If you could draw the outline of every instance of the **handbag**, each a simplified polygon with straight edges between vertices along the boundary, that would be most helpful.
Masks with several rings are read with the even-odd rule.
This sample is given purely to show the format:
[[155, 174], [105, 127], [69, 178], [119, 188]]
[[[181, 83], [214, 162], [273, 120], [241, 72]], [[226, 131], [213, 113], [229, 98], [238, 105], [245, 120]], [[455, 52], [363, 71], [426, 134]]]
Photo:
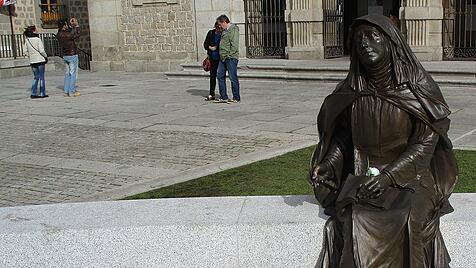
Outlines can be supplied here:
[[209, 72], [211, 69], [211, 63], [209, 57], [207, 57], [203, 60], [202, 65], [202, 67], [204, 71]]
[[45, 56], [41, 55], [41, 52], [33, 46], [28, 38], [26, 38], [26, 39], [34, 50], [38, 52], [44, 59], [44, 63], [47, 64], [48, 62], [48, 57], [43, 57]]

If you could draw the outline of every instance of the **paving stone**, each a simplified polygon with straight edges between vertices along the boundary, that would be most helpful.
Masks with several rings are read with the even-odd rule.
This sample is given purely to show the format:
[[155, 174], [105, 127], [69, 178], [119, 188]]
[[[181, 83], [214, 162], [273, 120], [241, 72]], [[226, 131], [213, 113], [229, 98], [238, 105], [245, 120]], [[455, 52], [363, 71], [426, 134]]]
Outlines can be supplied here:
[[[4, 79], [0, 85], [0, 185], [0, 206], [93, 200], [118, 196], [137, 193], [146, 189], [195, 178], [252, 161], [260, 160], [317, 143], [316, 116], [324, 97], [335, 88], [335, 83], [257, 81], [245, 80], [241, 82], [242, 102], [235, 104], [220, 104], [204, 101], [202, 96], [207, 95], [208, 80], [168, 80], [162, 75], [147, 73], [92, 73], [82, 72], [78, 82], [82, 96], [75, 98], [63, 97], [62, 90], [63, 76], [59, 73], [48, 73], [48, 92], [50, 99], [31, 100], [26, 90], [30, 85], [30, 79]], [[460, 87], [441, 87], [453, 112], [450, 133], [457, 147], [475, 149], [475, 135], [465, 135], [476, 128], [473, 113], [476, 100], [474, 88]], [[106, 84], [114, 84], [114, 87], [100, 87]]]

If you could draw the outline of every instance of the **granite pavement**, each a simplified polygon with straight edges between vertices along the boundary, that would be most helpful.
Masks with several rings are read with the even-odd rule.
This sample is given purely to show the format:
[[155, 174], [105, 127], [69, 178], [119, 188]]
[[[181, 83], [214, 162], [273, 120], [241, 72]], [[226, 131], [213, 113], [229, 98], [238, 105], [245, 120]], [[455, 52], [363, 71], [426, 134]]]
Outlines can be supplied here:
[[[63, 78], [61, 73], [47, 73], [47, 90], [50, 97], [46, 99], [29, 99], [30, 76], [0, 80], [0, 206], [11, 206], [86, 201], [113, 200], [152, 189], [188, 180], [309, 146], [317, 143], [316, 116], [323, 99], [335, 87], [335, 83], [267, 81], [245, 80], [241, 82], [242, 102], [237, 104], [220, 104], [204, 101], [204, 96], [208, 95], [208, 81], [203, 79], [168, 80], [162, 73], [92, 73], [82, 72], [79, 76], [80, 97], [63, 97], [61, 87]], [[457, 148], [476, 149], [476, 89], [468, 87], [442, 87], [443, 92], [453, 112], [450, 136]]]

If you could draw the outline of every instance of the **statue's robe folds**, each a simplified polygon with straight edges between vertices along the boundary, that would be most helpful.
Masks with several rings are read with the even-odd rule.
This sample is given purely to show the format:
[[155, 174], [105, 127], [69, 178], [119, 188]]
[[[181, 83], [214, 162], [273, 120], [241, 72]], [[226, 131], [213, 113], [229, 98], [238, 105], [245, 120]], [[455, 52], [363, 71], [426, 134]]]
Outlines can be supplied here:
[[[450, 113], [439, 88], [417, 60], [395, 27], [379, 17], [367, 16], [357, 20], [375, 25], [389, 36], [392, 42], [392, 74], [396, 79], [396, 86], [383, 89], [372, 90], [366, 87], [355, 52], [351, 57], [351, 66], [348, 78], [340, 83], [334, 92], [325, 99], [318, 116], [319, 141], [311, 160], [311, 169], [324, 162], [333, 168], [333, 181], [339, 190], [332, 192], [324, 184], [314, 185], [316, 197], [330, 217], [325, 226], [323, 246], [317, 267], [356, 267], [361, 268], [384, 267], [449, 267], [450, 260], [439, 229], [439, 217], [453, 210], [448, 200], [457, 180], [457, 167], [450, 140], [447, 135], [450, 121], [447, 117]], [[357, 176], [364, 175], [369, 167], [375, 167], [392, 179], [393, 186], [378, 199], [389, 205], [385, 208], [372, 206], [365, 202], [356, 202], [341, 208], [336, 199], [350, 174]]]

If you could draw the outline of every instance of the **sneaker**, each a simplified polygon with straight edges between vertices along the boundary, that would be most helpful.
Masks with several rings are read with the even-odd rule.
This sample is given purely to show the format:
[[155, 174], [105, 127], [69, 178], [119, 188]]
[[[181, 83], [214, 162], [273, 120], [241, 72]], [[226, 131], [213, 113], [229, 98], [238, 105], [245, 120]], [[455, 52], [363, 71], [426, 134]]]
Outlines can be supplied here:
[[239, 100], [234, 99], [233, 98], [232, 103], [239, 103], [241, 101]]
[[77, 97], [81, 95], [79, 92], [74, 92], [73, 97]]
[[64, 95], [62, 96], [66, 97], [70, 97], [70, 94], [68, 93], [64, 93]]
[[220, 99], [215, 100], [215, 103], [228, 103], [231, 101], [229, 99], [227, 100], [219, 98]]

